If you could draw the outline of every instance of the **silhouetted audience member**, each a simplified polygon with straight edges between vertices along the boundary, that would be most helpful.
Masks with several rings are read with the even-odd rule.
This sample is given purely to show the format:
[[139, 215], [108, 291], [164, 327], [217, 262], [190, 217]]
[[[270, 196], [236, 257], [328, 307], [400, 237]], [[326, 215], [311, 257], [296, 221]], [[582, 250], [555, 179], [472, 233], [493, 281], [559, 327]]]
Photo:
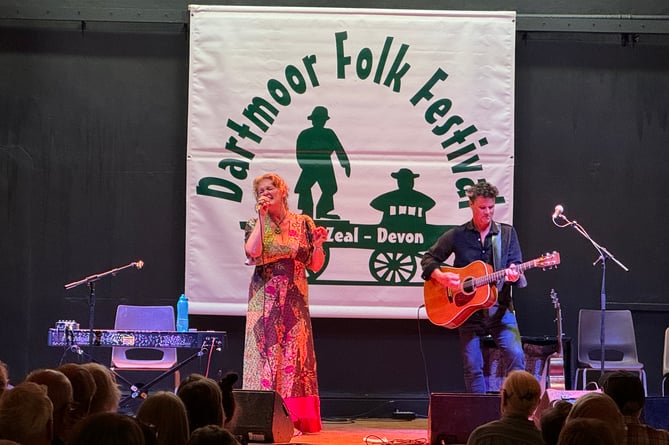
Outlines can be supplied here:
[[577, 418], [566, 422], [560, 434], [558, 441], [558, 445], [611, 445], [617, 443], [615, 438], [607, 423], [599, 419], [591, 418]]
[[0, 395], [8, 388], [9, 382], [9, 372], [7, 366], [4, 362], [0, 361]]
[[592, 392], [582, 396], [575, 401], [565, 422], [563, 430], [575, 419], [583, 418], [598, 419], [606, 423], [607, 429], [611, 431], [614, 439], [613, 445], [625, 445], [626, 441], [626, 427], [621, 413], [613, 399], [604, 393], [596, 392]]
[[501, 392], [501, 418], [477, 427], [470, 435], [467, 445], [544, 445], [541, 434], [533, 422], [529, 418], [537, 407], [541, 394], [541, 387], [535, 376], [525, 371], [517, 370], [509, 373], [504, 381]]
[[187, 443], [187, 445], [241, 445], [241, 443], [237, 440], [233, 434], [220, 426], [216, 425], [208, 425], [199, 428], [192, 432], [190, 440]]
[[89, 415], [92, 401], [96, 391], [96, 385], [95, 380], [91, 373], [82, 364], [74, 363], [66, 363], [56, 368], [68, 377], [72, 385], [74, 402], [72, 412], [73, 420], [74, 424]]
[[643, 384], [638, 375], [632, 372], [624, 371], [615, 371], [605, 374], [600, 380], [600, 384], [605, 394], [609, 395], [614, 401], [622, 413], [627, 429], [627, 445], [669, 445], [669, 432], [665, 430], [659, 430], [640, 422], [640, 416], [645, 403], [645, 392]]
[[46, 387], [33, 382], [23, 382], [6, 391], [0, 396], [0, 439], [12, 440], [23, 445], [50, 445], [53, 437], [53, 425], [52, 421], [53, 411], [53, 406], [48, 396]]
[[183, 402], [186, 408], [189, 421], [189, 428], [191, 432], [200, 427], [208, 425], [215, 425], [222, 426], [224, 421], [223, 414], [221, 389], [216, 381], [212, 379], [199, 374], [191, 374], [181, 382], [176, 394]]
[[22, 445], [19, 443], [11, 440], [1, 439], [0, 440], [0, 445]]
[[154, 427], [157, 433], [157, 441], [158, 445], [185, 445], [190, 436], [186, 407], [180, 398], [172, 392], [162, 391], [150, 395], [141, 404], [136, 414], [137, 419], [143, 423]]
[[572, 407], [572, 404], [564, 400], [556, 400], [553, 404], [544, 410], [541, 415], [540, 422], [540, 429], [542, 437], [546, 445], [556, 445], [558, 441], [559, 435], [567, 417]]
[[236, 409], [236, 403], [234, 398], [233, 389], [234, 384], [238, 381], [239, 375], [233, 372], [226, 373], [218, 383], [222, 394], [222, 402], [223, 412], [225, 417], [224, 424], [227, 427], [233, 419]]
[[73, 405], [73, 390], [70, 380], [62, 372], [52, 369], [37, 369], [28, 374], [25, 380], [46, 386], [49, 399], [51, 400], [53, 407], [53, 445], [63, 445], [67, 442], [73, 423], [71, 410]]
[[145, 432], [136, 419], [119, 413], [102, 412], [89, 415], [76, 425], [69, 445], [146, 445]]
[[90, 414], [101, 412], [117, 412], [119, 407], [119, 403], [121, 396], [121, 391], [114, 375], [110, 369], [101, 364], [93, 362], [82, 364], [93, 376], [96, 386], [96, 390], [91, 401]]

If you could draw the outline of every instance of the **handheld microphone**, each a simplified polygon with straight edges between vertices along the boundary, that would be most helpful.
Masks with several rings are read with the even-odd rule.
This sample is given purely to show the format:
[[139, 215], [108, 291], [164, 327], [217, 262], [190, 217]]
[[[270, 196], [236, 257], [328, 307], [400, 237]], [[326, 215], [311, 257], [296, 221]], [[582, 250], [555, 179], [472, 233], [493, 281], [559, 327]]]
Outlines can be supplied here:
[[256, 211], [260, 211], [261, 209], [265, 209], [267, 208], [269, 204], [268, 203], [260, 204], [260, 203], [256, 205]]
[[552, 219], [554, 220], [563, 215], [564, 210], [563, 206], [558, 204], [558, 205], [555, 206], [553, 216], [552, 214]]

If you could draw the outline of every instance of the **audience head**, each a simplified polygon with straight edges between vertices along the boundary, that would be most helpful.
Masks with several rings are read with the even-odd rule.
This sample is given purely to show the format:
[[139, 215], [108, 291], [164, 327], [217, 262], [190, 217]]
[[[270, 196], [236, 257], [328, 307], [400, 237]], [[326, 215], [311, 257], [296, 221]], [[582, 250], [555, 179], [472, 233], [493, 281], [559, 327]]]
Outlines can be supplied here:
[[194, 430], [187, 445], [241, 445], [234, 435], [220, 426], [216, 425], [207, 425]]
[[0, 397], [0, 438], [18, 442], [23, 445], [47, 445], [51, 443], [53, 436], [52, 418], [53, 414], [53, 406], [48, 396], [46, 387], [33, 382], [23, 382], [4, 392]]
[[0, 396], [4, 390], [8, 388], [9, 382], [9, 374], [7, 366], [4, 362], [0, 361]]
[[68, 437], [72, 424], [72, 415], [71, 411], [73, 404], [73, 390], [70, 380], [62, 372], [52, 369], [38, 369], [29, 373], [25, 380], [46, 386], [49, 399], [51, 400], [53, 407], [53, 420], [54, 436], [64, 441]]
[[608, 428], [612, 433], [615, 440], [614, 444], [623, 445], [626, 441], [626, 428], [623, 417], [621, 413], [613, 399], [607, 395], [599, 392], [592, 392], [582, 396], [576, 400], [565, 422], [565, 428], [572, 420], [582, 418], [598, 419], [605, 422]]
[[184, 404], [187, 411], [189, 422], [189, 427], [191, 432], [200, 427], [208, 425], [215, 425], [222, 426], [223, 422], [222, 394], [217, 382], [212, 379], [199, 374], [191, 374], [180, 383], [177, 394]]
[[572, 404], [564, 400], [558, 400], [541, 413], [540, 426], [540, 430], [544, 441], [546, 445], [556, 445], [561, 431], [564, 425], [566, 419], [572, 407]]
[[610, 445], [618, 443], [615, 438], [607, 423], [599, 419], [591, 418], [578, 418], [566, 422], [559, 436], [558, 445]]
[[157, 443], [160, 445], [184, 445], [189, 438], [189, 434], [188, 418], [185, 405], [179, 397], [172, 392], [162, 391], [150, 395], [143, 401], [138, 410], [136, 416], [138, 420], [147, 425], [151, 425], [156, 429], [157, 435]]
[[96, 390], [95, 380], [91, 373], [81, 364], [73, 363], [65, 363], [56, 369], [60, 371], [68, 377], [72, 385], [74, 402], [73, 409], [73, 417], [75, 422], [85, 417], [90, 413], [91, 403]]
[[501, 414], [506, 415], [528, 418], [532, 414], [538, 405], [541, 394], [541, 388], [539, 383], [533, 375], [525, 371], [517, 370], [509, 373], [504, 381], [501, 392]]
[[99, 412], [117, 412], [121, 395], [121, 391], [116, 381], [115, 376], [110, 369], [101, 364], [93, 362], [83, 364], [83, 367], [89, 371], [94, 378], [96, 389], [91, 401], [90, 410], [91, 414]]
[[613, 371], [615, 372], [606, 373], [600, 381], [603, 392], [612, 398], [624, 416], [639, 416], [645, 404], [645, 391], [642, 382], [637, 374], [626, 371]]
[[68, 445], [146, 445], [145, 432], [138, 421], [131, 417], [118, 413], [101, 412], [89, 415], [78, 423], [73, 432], [72, 438]]

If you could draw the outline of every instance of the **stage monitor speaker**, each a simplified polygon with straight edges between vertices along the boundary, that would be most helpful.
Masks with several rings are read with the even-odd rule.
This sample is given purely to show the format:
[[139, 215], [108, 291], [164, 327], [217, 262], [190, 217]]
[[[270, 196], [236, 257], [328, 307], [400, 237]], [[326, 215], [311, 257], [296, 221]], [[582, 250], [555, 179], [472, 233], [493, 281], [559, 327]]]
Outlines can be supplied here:
[[230, 430], [233, 434], [243, 436], [248, 442], [269, 443], [288, 443], [293, 436], [294, 428], [288, 411], [281, 396], [276, 391], [233, 390], [233, 394], [236, 404], [236, 411], [230, 426]]
[[431, 393], [428, 411], [428, 437], [430, 445], [461, 444], [466, 444], [469, 436], [474, 429], [484, 423], [500, 418], [500, 395], [453, 393]]
[[645, 404], [641, 417], [641, 421], [657, 429], [669, 429], [669, 397], [646, 397]]

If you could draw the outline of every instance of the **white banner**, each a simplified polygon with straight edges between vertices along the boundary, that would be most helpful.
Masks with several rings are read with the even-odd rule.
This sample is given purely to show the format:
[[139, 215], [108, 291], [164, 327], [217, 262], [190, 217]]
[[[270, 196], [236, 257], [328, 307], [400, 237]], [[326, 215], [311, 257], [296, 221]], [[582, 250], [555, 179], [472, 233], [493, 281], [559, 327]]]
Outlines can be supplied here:
[[420, 258], [442, 232], [471, 218], [463, 188], [484, 179], [500, 188], [495, 219], [509, 223], [513, 214], [515, 13], [311, 8], [190, 6], [190, 65], [187, 154], [186, 289], [192, 313], [245, 315], [251, 268], [245, 265], [243, 224], [256, 213], [252, 179], [265, 172], [278, 172], [290, 186], [290, 210], [312, 215], [317, 224], [328, 228], [329, 238], [325, 245], [327, 264], [319, 275], [310, 276], [310, 309], [313, 316], [406, 318], [415, 317], [423, 299]]

